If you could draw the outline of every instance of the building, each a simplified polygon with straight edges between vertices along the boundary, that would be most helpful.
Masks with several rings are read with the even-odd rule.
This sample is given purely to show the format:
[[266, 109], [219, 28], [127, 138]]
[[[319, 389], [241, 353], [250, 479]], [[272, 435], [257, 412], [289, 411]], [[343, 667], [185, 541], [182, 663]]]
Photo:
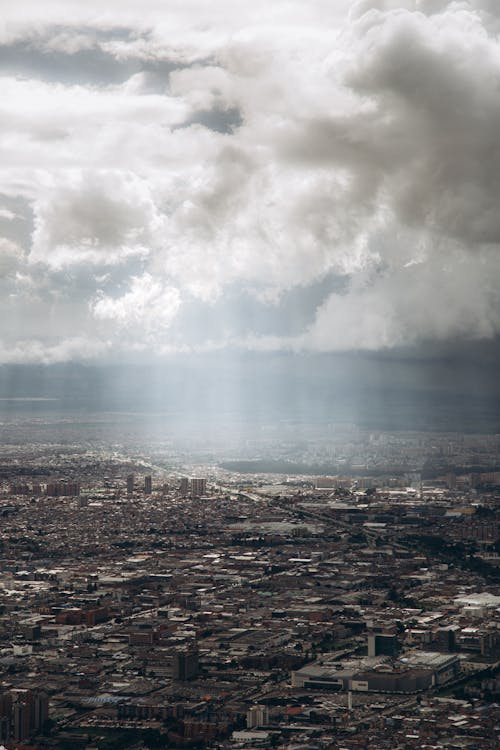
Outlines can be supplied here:
[[[10, 715], [12, 734], [15, 741], [21, 742], [41, 732], [49, 716], [49, 703], [47, 693], [38, 690], [34, 691], [17, 689], [10, 694], [11, 711]], [[9, 698], [4, 695], [0, 698], [0, 711], [8, 710]], [[3, 716], [0, 722], [0, 728], [3, 733], [8, 732], [7, 723], [8, 716]]]
[[238, 731], [233, 731], [231, 737], [232, 740], [237, 743], [239, 747], [253, 746], [260, 747], [268, 747], [270, 743], [270, 735], [268, 732], [258, 731], [240, 730]]
[[269, 710], [267, 706], [263, 705], [253, 705], [247, 712], [246, 719], [247, 727], [248, 729], [267, 726], [269, 723]]
[[14, 495], [28, 495], [30, 492], [29, 485], [25, 483], [11, 483], [9, 489], [9, 494]]
[[31, 731], [31, 715], [30, 706], [20, 700], [14, 703], [13, 708], [13, 736], [14, 740], [22, 742], [30, 737]]
[[152, 479], [151, 475], [146, 475], [144, 478], [144, 493], [147, 494], [151, 494], [152, 492]]
[[173, 653], [172, 668], [172, 676], [174, 680], [185, 681], [192, 679], [197, 676], [199, 667], [198, 654], [196, 650], [187, 650], [183, 651], [177, 651]]
[[80, 492], [80, 482], [56, 481], [46, 483], [45, 494], [50, 497], [64, 497], [79, 496]]
[[127, 490], [127, 494], [129, 497], [133, 495], [134, 489], [134, 474], [129, 474], [127, 477], [126, 482]]
[[12, 696], [9, 692], [0, 693], [0, 741], [4, 742], [9, 740], [11, 735], [12, 700]]
[[389, 660], [388, 656], [365, 657], [350, 659], [344, 662], [319, 660], [292, 673], [292, 686], [311, 689], [365, 692], [413, 693], [446, 683], [457, 677], [460, 671], [460, 662], [456, 655], [414, 651], [395, 661]]
[[179, 490], [181, 495], [184, 497], [188, 496], [189, 490], [189, 481], [187, 477], [181, 477], [180, 482]]
[[395, 656], [398, 651], [398, 643], [396, 635], [388, 633], [374, 633], [368, 635], [368, 656], [373, 657], [382, 655], [391, 656]]
[[327, 489], [334, 490], [337, 486], [337, 481], [338, 477], [333, 477], [323, 476], [321, 477], [317, 477], [315, 481], [315, 489]]
[[191, 478], [191, 497], [200, 497], [206, 495], [206, 490], [207, 482], [206, 478]]
[[8, 741], [10, 738], [10, 717], [2, 716], [0, 718], [0, 742]]
[[32, 719], [32, 725], [35, 733], [41, 732], [43, 730], [45, 722], [47, 721], [49, 713], [49, 705], [47, 693], [40, 691], [35, 693], [32, 705], [33, 710]]
[[458, 626], [453, 626], [449, 627], [442, 627], [437, 629], [436, 636], [436, 643], [437, 649], [441, 652], [453, 652], [456, 648], [456, 631], [459, 629]]

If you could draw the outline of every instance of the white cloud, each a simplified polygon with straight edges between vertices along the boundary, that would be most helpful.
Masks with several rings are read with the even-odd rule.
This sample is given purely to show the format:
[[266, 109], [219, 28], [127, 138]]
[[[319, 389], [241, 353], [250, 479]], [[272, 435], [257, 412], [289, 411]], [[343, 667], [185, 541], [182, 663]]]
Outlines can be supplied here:
[[500, 259], [492, 258], [484, 265], [469, 256], [456, 256], [450, 260], [454, 265], [447, 268], [434, 262], [402, 268], [390, 275], [381, 276], [370, 284], [351, 287], [345, 295], [331, 295], [319, 309], [314, 323], [308, 331], [293, 342], [293, 347], [322, 351], [360, 349], [373, 350], [396, 346], [411, 346], [423, 341], [443, 341], [464, 336], [477, 339], [492, 338], [500, 329], [500, 302], [496, 280], [500, 271]]
[[16, 213], [6, 208], [0, 207], [0, 219], [4, 219], [5, 220], [10, 221], [16, 218]]
[[93, 337], [89, 339], [83, 336], [59, 340], [56, 344], [52, 344], [42, 339], [19, 339], [15, 345], [5, 343], [0, 340], [0, 363], [14, 363], [31, 364], [36, 363], [51, 364], [76, 360], [90, 360], [104, 356], [109, 352], [109, 344]]
[[[147, 2], [100, 3], [52, 0], [42, 4], [27, 0], [5, 13], [3, 39], [27, 42], [26, 54], [37, 49], [61, 65], [78, 51], [99, 49], [118, 65], [133, 59], [138, 67], [123, 83], [77, 85], [13, 75], [0, 77], [0, 156], [3, 168], [0, 192], [29, 200], [35, 220], [30, 241], [6, 239], [0, 249], [0, 275], [15, 281], [16, 304], [36, 298], [46, 309], [52, 335], [68, 343], [67, 322], [57, 322], [63, 303], [76, 328], [74, 340], [96, 342], [94, 353], [138, 347], [145, 338], [162, 351], [188, 346], [178, 322], [193, 302], [215, 309], [235, 286], [278, 308], [287, 293], [336, 275], [346, 278], [345, 289], [317, 300], [314, 321], [298, 336], [261, 335], [248, 316], [246, 345], [258, 348], [330, 349], [377, 348], [457, 337], [482, 338], [500, 334], [500, 304], [494, 283], [499, 271], [500, 217], [495, 201], [500, 188], [500, 72], [499, 13], [491, 1], [450, 3], [440, 0], [380, 0], [255, 3]], [[215, 316], [205, 347], [235, 341], [230, 319]], [[42, 341], [32, 322], [22, 339]], [[17, 217], [6, 207], [0, 217], [14, 227]], [[67, 343], [52, 356], [78, 356]], [[31, 343], [18, 350], [36, 353], [37, 345]], [[167, 78], [166, 63], [179, 65]]]
[[109, 172], [84, 172], [75, 175], [65, 173], [48, 187], [34, 204], [35, 224], [30, 261], [34, 263], [44, 263], [55, 270], [74, 265], [89, 264], [105, 266], [119, 263], [136, 256], [145, 257], [149, 254], [152, 236], [161, 224], [162, 219], [158, 215], [147, 184], [132, 174]]
[[146, 166], [152, 166], [167, 148], [170, 128], [182, 122], [191, 110], [180, 99], [156, 94], [142, 95], [128, 85], [101, 88], [65, 85], [5, 76], [0, 78], [0, 154], [4, 168], [36, 168], [48, 170], [73, 168], [114, 169], [134, 169], [139, 172]]
[[13, 276], [22, 266], [24, 259], [24, 255], [22, 249], [15, 243], [5, 238], [0, 237], [0, 279]]
[[178, 312], [181, 303], [179, 291], [173, 287], [165, 287], [160, 283], [152, 278], [150, 274], [146, 273], [139, 277], [132, 277], [129, 291], [120, 297], [114, 298], [103, 294], [91, 304], [92, 313], [97, 320], [114, 322], [120, 329], [129, 329], [140, 340], [145, 336], [156, 333], [160, 334], [166, 330]]

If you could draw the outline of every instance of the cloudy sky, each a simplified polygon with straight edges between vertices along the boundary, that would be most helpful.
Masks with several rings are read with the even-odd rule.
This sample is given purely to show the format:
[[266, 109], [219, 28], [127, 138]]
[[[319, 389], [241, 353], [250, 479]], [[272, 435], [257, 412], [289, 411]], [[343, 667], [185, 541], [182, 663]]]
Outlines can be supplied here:
[[500, 7], [495, 0], [251, 0], [107, 0], [23, 0], [3, 4], [0, 32], [0, 363], [102, 362], [187, 352], [243, 351], [314, 353], [390, 350], [494, 341], [500, 332]]

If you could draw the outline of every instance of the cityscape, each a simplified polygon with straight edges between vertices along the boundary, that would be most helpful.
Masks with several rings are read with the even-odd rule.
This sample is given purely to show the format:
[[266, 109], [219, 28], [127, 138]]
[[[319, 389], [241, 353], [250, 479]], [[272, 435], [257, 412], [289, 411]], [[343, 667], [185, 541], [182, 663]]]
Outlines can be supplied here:
[[500, 750], [500, 0], [4, 0], [0, 5], [0, 750]]
[[[265, 445], [246, 447], [246, 462], [236, 449], [207, 448], [187, 461], [185, 447], [172, 440], [141, 447], [133, 441], [88, 447], [84, 426], [71, 433], [74, 441], [46, 442], [48, 424], [10, 417], [3, 422], [0, 504], [2, 543], [0, 558], [0, 740], [7, 748], [100, 748], [214, 747], [222, 750], [269, 747], [354, 750], [358, 748], [495, 748], [498, 741], [500, 568], [498, 435], [475, 435], [369, 432], [349, 424], [317, 430], [305, 453], [302, 439], [281, 441], [272, 433]], [[314, 474], [315, 468], [331, 462], [340, 469], [334, 474]], [[287, 455], [292, 471], [278, 471], [263, 464], [282, 463]], [[292, 470], [300, 459], [303, 472]]]

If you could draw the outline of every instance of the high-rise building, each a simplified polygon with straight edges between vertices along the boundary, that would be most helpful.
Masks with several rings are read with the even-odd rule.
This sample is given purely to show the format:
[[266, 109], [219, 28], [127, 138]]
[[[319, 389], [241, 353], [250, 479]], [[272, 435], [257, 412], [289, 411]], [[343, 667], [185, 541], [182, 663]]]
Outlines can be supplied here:
[[30, 711], [29, 707], [26, 703], [19, 701], [15, 701], [13, 708], [13, 736], [15, 741], [22, 741], [29, 738], [31, 733]]
[[151, 494], [152, 490], [152, 479], [151, 475], [146, 475], [144, 478], [144, 493], [147, 494]]
[[133, 495], [134, 489], [134, 474], [129, 474], [127, 477], [126, 482], [127, 490], [127, 494], [129, 497]]
[[12, 696], [9, 692], [5, 692], [0, 694], [0, 717], [6, 716], [10, 717], [12, 710]]
[[34, 728], [34, 720], [33, 716], [34, 712], [34, 695], [30, 690], [18, 689], [14, 691], [14, 696], [12, 717], [13, 727], [13, 736], [15, 741], [22, 741], [29, 738], [33, 732]]
[[49, 701], [46, 693], [39, 690], [16, 689], [11, 691], [0, 694], [0, 741], [7, 740], [12, 736], [15, 741], [22, 742], [43, 731], [45, 723], [49, 716]]
[[368, 635], [368, 656], [372, 657], [380, 655], [395, 656], [398, 652], [399, 645], [396, 635], [391, 633], [373, 633]]
[[181, 650], [174, 652], [172, 664], [172, 676], [174, 680], [185, 681], [189, 680], [197, 676], [199, 664], [198, 661], [198, 652], [194, 650]]
[[184, 497], [188, 495], [189, 491], [189, 481], [187, 477], [181, 477], [180, 482], [179, 490], [181, 495]]
[[9, 489], [9, 494], [14, 495], [28, 495], [30, 492], [29, 485], [25, 483], [11, 483]]
[[51, 481], [46, 484], [45, 494], [50, 497], [78, 496], [80, 493], [80, 484], [76, 481], [72, 482], [64, 481]]
[[0, 719], [0, 742], [8, 741], [10, 738], [10, 716], [2, 716]]
[[442, 627], [438, 629], [436, 635], [437, 647], [440, 652], [454, 652], [456, 645], [456, 628], [450, 627]]
[[253, 705], [247, 712], [246, 718], [247, 728], [254, 728], [267, 726], [269, 723], [269, 708], [265, 705]]
[[206, 486], [207, 482], [206, 478], [191, 478], [191, 497], [200, 497], [206, 494]]
[[35, 733], [42, 732], [44, 725], [48, 718], [49, 710], [49, 703], [47, 694], [44, 692], [35, 692], [32, 705], [33, 710], [32, 715], [32, 726]]
[[0, 693], [0, 741], [6, 741], [10, 739], [11, 729], [12, 703], [12, 695], [8, 692]]

